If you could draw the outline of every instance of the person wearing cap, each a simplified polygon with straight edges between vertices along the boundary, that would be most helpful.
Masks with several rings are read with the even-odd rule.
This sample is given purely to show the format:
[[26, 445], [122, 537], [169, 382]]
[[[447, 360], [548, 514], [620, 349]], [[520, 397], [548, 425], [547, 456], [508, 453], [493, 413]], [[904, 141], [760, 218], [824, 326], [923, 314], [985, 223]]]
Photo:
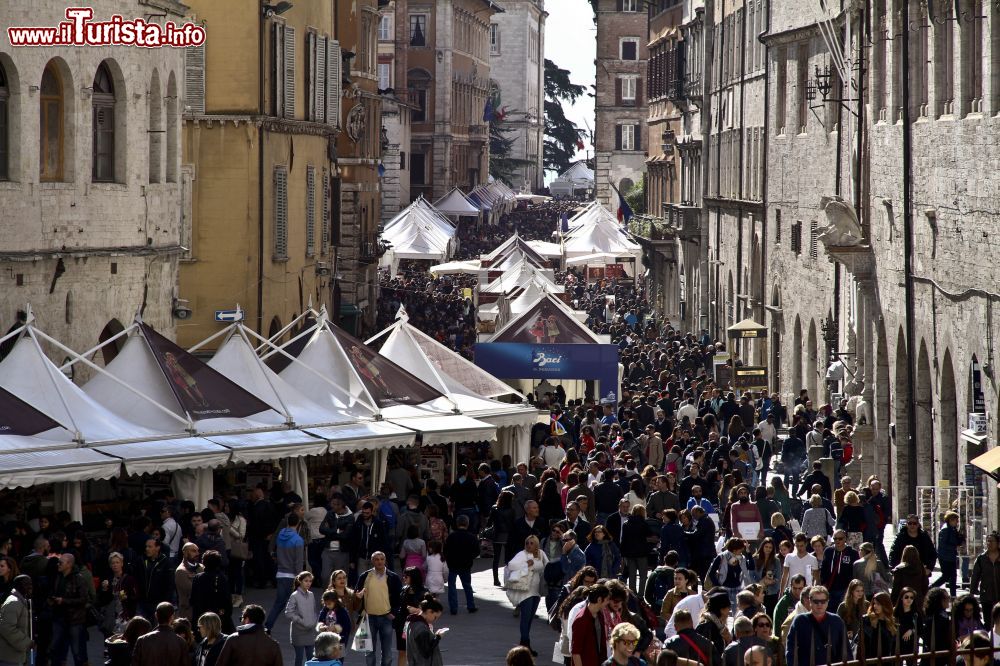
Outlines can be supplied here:
[[697, 633], [710, 641], [714, 647], [715, 652], [719, 655], [723, 654], [726, 646], [730, 643], [732, 639], [728, 626], [728, 621], [732, 605], [729, 595], [725, 589], [717, 588], [710, 591], [705, 609], [701, 613], [700, 621], [696, 629]]

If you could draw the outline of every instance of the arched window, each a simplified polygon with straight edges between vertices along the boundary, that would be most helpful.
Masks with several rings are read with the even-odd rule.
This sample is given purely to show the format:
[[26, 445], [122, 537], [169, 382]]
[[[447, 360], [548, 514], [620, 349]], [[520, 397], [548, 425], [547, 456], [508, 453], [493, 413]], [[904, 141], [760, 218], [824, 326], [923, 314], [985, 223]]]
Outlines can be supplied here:
[[0, 63], [0, 180], [9, 180], [9, 130], [8, 115], [9, 83], [3, 65]]
[[102, 354], [105, 366], [111, 363], [119, 353], [124, 346], [125, 341], [124, 336], [117, 339], [109, 343], [108, 341], [115, 336], [124, 331], [124, 327], [119, 320], [113, 319], [108, 322], [99, 335], [99, 344], [104, 345], [102, 348]]
[[148, 112], [148, 183], [161, 183], [162, 146], [163, 132], [162, 98], [158, 71], [154, 70], [151, 80], [147, 98]]
[[114, 182], [115, 130], [115, 94], [113, 80], [106, 64], [101, 63], [94, 78], [92, 99], [93, 113], [92, 175], [93, 182]]
[[63, 181], [64, 161], [63, 137], [64, 133], [64, 105], [62, 77], [54, 63], [49, 63], [44, 70], [41, 83], [39, 132], [40, 136], [40, 181]]
[[166, 107], [166, 182], [172, 183], [177, 182], [178, 164], [178, 123], [177, 86], [175, 77], [172, 71], [168, 77]]
[[432, 78], [429, 72], [423, 69], [410, 69], [407, 74], [407, 85], [409, 97], [409, 101], [418, 107], [411, 112], [411, 122], [424, 122], [428, 119], [427, 106], [427, 94]]

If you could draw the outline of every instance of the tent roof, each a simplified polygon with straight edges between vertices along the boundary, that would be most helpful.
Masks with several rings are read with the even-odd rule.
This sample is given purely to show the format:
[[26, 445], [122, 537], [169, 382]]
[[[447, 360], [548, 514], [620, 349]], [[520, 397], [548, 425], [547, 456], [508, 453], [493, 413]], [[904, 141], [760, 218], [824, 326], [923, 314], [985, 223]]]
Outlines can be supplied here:
[[579, 161], [573, 164], [558, 176], [556, 180], [569, 181], [573, 180], [594, 181], [595, 175], [593, 171], [589, 169], [584, 161]]
[[531, 332], [540, 318], [545, 322], [554, 322], [557, 331], [551, 344], [569, 344], [600, 343], [601, 339], [584, 324], [576, 318], [574, 311], [564, 304], [551, 294], [544, 294], [537, 302], [520, 315], [516, 316], [488, 341], [496, 342], [537, 343], [536, 337], [543, 337], [546, 341], [551, 337], [547, 329], [539, 336]]
[[[104, 374], [99, 374], [85, 385], [84, 391], [116, 413], [133, 417], [144, 425], [166, 434], [186, 432], [183, 423], [187, 418], [196, 423], [196, 430], [201, 433], [268, 428], [284, 425], [287, 419], [266, 403], [205, 363], [143, 323], [137, 323], [135, 333], [129, 337], [120, 353], [106, 367], [106, 372], [120, 381], [116, 381]], [[143, 392], [175, 416], [153, 407], [136, 392]]]
[[461, 274], [478, 274], [481, 270], [480, 261], [476, 260], [468, 261], [454, 261], [431, 266], [428, 271], [436, 275]]
[[287, 414], [298, 425], [320, 425], [346, 423], [357, 419], [345, 410], [336, 410], [318, 405], [266, 365], [254, 351], [241, 324], [236, 324], [228, 338], [219, 348], [208, 364], [280, 412]]
[[205, 437], [210, 441], [223, 446], [231, 450], [231, 460], [236, 463], [247, 463], [282, 458], [321, 455], [328, 451], [329, 445], [327, 441], [298, 430], [276, 430], [237, 434], [216, 434]]
[[121, 459], [125, 466], [126, 473], [133, 475], [149, 474], [186, 469], [211, 468], [224, 466], [230, 458], [230, 450], [206, 439], [195, 437], [185, 437], [176, 439], [158, 440], [98, 446], [93, 450]]
[[548, 259], [557, 259], [562, 257], [563, 253], [561, 245], [557, 243], [536, 240], [534, 241], [527, 241], [528, 246], [535, 250], [540, 255]]
[[480, 213], [479, 209], [455, 186], [449, 193], [434, 202], [433, 207], [445, 215], [468, 216], [477, 217]]
[[564, 238], [563, 246], [567, 259], [581, 256], [606, 253], [622, 256], [640, 256], [642, 252], [641, 246], [629, 239], [617, 228], [608, 226], [608, 224], [600, 221], [591, 221], [571, 231], [569, 235]]
[[27, 487], [41, 483], [73, 482], [96, 479], [110, 479], [118, 476], [121, 469], [121, 459], [109, 457], [91, 448], [82, 447], [64, 450], [23, 451], [12, 453], [0, 453], [0, 487], [7, 488]]
[[88, 442], [116, 441], [154, 438], [163, 434], [153, 429], [147, 428], [117, 414], [92, 398], [76, 385], [51, 362], [41, 348], [32, 328], [29, 324], [23, 334], [0, 364], [0, 386], [19, 399]]
[[[549, 282], [553, 282], [542, 269], [537, 268], [522, 260], [513, 266], [509, 267], [505, 272], [481, 289], [481, 293], [496, 293], [509, 292], [528, 283], [531, 279], [539, 279]], [[556, 285], [556, 293], [562, 293], [564, 288]]]
[[767, 327], [754, 321], [752, 318], [747, 318], [727, 328], [727, 331], [731, 331], [735, 332], [740, 331], [766, 331]]

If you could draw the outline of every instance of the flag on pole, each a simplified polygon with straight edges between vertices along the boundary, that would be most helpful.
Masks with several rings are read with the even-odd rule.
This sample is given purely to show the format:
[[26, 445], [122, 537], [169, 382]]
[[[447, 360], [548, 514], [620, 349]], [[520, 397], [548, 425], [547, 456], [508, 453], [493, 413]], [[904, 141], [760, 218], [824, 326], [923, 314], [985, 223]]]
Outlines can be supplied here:
[[619, 197], [619, 203], [617, 211], [617, 218], [620, 223], [627, 224], [634, 215], [634, 213], [628, 204], [621, 192], [612, 183], [611, 186]]
[[581, 138], [578, 137], [576, 144], [577, 149], [579, 150], [583, 150], [585, 149], [585, 145]]
[[494, 111], [492, 101], [492, 99], [487, 98], [483, 113], [483, 122], [491, 122], [494, 118]]
[[559, 437], [568, 433], [564, 425], [560, 422], [555, 414], [550, 415], [550, 435]]

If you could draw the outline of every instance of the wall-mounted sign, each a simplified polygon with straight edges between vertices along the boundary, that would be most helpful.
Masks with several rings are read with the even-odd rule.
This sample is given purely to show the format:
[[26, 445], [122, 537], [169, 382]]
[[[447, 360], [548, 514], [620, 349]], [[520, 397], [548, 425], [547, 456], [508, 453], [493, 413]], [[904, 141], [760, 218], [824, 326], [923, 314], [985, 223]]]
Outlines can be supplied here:
[[732, 383], [734, 388], [747, 389], [764, 388], [768, 388], [768, 371], [766, 367], [749, 366], [735, 367]]

